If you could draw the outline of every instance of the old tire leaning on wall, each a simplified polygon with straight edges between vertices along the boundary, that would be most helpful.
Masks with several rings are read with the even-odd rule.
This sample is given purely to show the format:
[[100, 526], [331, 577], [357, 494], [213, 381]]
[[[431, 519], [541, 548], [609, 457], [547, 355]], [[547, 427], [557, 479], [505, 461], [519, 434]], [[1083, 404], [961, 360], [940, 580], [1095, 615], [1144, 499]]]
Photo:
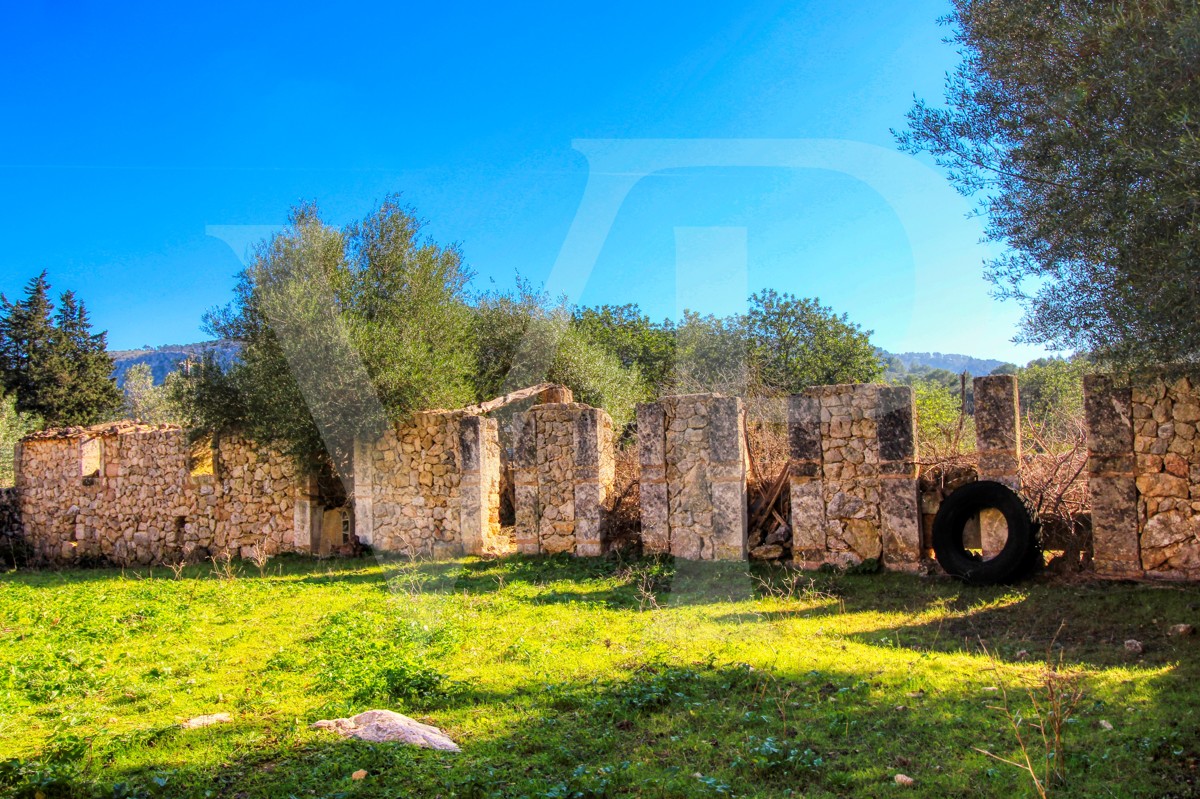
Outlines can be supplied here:
[[[1006, 485], [992, 481], [978, 481], [961, 487], [943, 500], [933, 523], [933, 546], [938, 564], [950, 575], [973, 585], [985, 585], [1010, 583], [1028, 576], [1041, 562], [1042, 556], [1037, 527], [1020, 497]], [[1007, 524], [1007, 540], [1001, 551], [987, 560], [965, 549], [963, 537], [965, 525], [973, 517], [987, 508], [1002, 512]]]

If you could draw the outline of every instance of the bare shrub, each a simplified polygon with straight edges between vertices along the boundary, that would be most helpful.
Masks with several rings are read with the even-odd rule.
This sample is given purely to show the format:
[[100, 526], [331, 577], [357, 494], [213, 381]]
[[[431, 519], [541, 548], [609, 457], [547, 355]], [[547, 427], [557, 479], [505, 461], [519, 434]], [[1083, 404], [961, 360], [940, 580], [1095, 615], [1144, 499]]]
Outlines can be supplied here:
[[1022, 459], [1020, 475], [1023, 494], [1041, 525], [1042, 547], [1047, 550], [1063, 552], [1053, 563], [1067, 570], [1078, 570], [1086, 567], [1091, 561], [1091, 531], [1090, 498], [1086, 473], [1087, 455], [1084, 425], [1082, 419], [1075, 419], [1070, 437], [1066, 440], [1050, 441], [1030, 425], [1025, 432], [1032, 445]]
[[1055, 787], [1064, 786], [1067, 781], [1065, 749], [1065, 735], [1068, 724], [1082, 701], [1085, 691], [1082, 672], [1064, 667], [1061, 651], [1054, 657], [1053, 642], [1048, 646], [1044, 665], [1032, 675], [1025, 674], [1019, 677], [1030, 705], [1028, 714], [1014, 708], [1004, 671], [981, 640], [981, 648], [990, 661], [992, 670], [996, 675], [1002, 702], [989, 708], [998, 712], [1006, 721], [1016, 741], [1020, 754], [1020, 761], [1007, 759], [985, 749], [975, 748], [978, 752], [1019, 769], [1028, 775], [1038, 796], [1045, 799]]
[[615, 467], [613, 491], [606, 522], [610, 550], [638, 553], [641, 544], [640, 488], [639, 484], [640, 470], [636, 441], [631, 441], [615, 448]]

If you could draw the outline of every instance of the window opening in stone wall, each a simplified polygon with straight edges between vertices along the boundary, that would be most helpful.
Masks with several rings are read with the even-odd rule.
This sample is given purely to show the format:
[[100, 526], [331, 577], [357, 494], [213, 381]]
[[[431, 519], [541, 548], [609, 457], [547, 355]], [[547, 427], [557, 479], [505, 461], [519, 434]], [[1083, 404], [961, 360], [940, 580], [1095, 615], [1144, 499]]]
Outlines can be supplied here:
[[212, 478], [215, 474], [215, 455], [212, 438], [207, 436], [192, 443], [190, 447], [188, 462], [189, 475], [194, 478]]
[[342, 544], [351, 544], [351, 532], [352, 534], [350, 515], [348, 511], [343, 509], [341, 512], [341, 522]]
[[94, 478], [100, 476], [103, 468], [102, 447], [102, 439], [98, 438], [83, 439], [81, 446], [81, 475], [85, 478]]

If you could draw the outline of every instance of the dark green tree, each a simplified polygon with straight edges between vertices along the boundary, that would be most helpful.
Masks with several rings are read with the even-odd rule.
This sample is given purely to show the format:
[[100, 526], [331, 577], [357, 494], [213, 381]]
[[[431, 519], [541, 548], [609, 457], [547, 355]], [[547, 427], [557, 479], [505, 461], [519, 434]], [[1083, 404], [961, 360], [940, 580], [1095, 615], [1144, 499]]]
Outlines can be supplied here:
[[674, 324], [668, 320], [657, 324], [643, 313], [635, 303], [620, 306], [608, 305], [591, 308], [577, 308], [574, 312], [574, 325], [593, 341], [616, 355], [626, 368], [636, 367], [650, 387], [657, 393], [666, 385], [675, 361], [676, 341]]
[[786, 293], [766, 289], [750, 296], [750, 307], [744, 321], [753, 371], [765, 388], [785, 392], [796, 392], [813, 385], [877, 381], [882, 376], [883, 367], [876, 349], [870, 342], [871, 333], [850, 322], [846, 314], [838, 315], [815, 299], [798, 298]]
[[1193, 0], [1147, 0], [1105, 3], [1081, 0], [1048, 3], [1032, 0], [956, 0], [947, 22], [963, 60], [947, 81], [945, 107], [934, 107], [919, 99], [909, 114], [908, 128], [896, 137], [904, 150], [932, 155], [963, 194], [977, 196], [989, 239], [1007, 246], [986, 268], [1000, 295], [1020, 301], [1026, 311], [1018, 339], [1093, 353], [1116, 366], [1135, 367], [1165, 364], [1195, 369], [1200, 351], [1200, 195], [1200, 5]]
[[121, 406], [122, 396], [112, 376], [113, 364], [106, 347], [106, 332], [93, 333], [85, 306], [69, 290], [62, 295], [56, 312], [49, 298], [50, 286], [44, 272], [27, 283], [25, 299], [13, 303], [0, 294], [0, 380], [6, 393], [14, 393], [18, 412], [37, 414], [50, 426], [92, 424], [113, 416]]

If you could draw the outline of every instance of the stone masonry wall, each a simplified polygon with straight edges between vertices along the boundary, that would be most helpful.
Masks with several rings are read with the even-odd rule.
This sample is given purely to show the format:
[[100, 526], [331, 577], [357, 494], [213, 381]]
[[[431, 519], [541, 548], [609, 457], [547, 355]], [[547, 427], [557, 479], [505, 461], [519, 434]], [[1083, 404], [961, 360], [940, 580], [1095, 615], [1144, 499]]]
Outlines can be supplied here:
[[301, 497], [294, 469], [288, 459], [237, 438], [222, 438], [215, 453], [215, 475], [192, 476], [190, 465], [191, 450], [185, 431], [173, 426], [116, 425], [100, 428], [73, 428], [26, 437], [17, 449], [17, 485], [21, 517], [27, 540], [41, 559], [56, 562], [90, 559], [145, 564], [224, 553], [249, 557], [259, 551], [269, 555], [308, 548], [307, 529], [297, 530], [295, 507]]
[[578, 403], [553, 403], [534, 406], [515, 420], [518, 432], [515, 448], [514, 487], [517, 549], [524, 554], [569, 552], [581, 556], [603, 555], [604, 516], [613, 486], [615, 466], [612, 421], [607, 412]]
[[920, 560], [920, 519], [918, 501], [913, 402], [911, 388], [864, 384], [815, 387], [789, 399], [790, 483], [794, 562], [805, 569], [828, 564], [847, 568], [873, 559], [894, 570], [916, 571]]
[[745, 560], [747, 553], [747, 457], [741, 399], [708, 394], [665, 397], [656, 403], [637, 406], [643, 550], [647, 553], [665, 553], [691, 560]]
[[499, 514], [500, 492], [500, 456], [497, 421], [459, 411], [430, 411], [416, 414], [410, 423], [388, 431], [373, 442], [358, 442], [355, 455], [355, 530], [358, 538], [379, 550], [399, 552], [411, 556], [452, 557], [467, 554], [495, 554], [511, 550], [512, 544], [500, 534]]
[[1089, 486], [1092, 498], [1094, 568], [1098, 573], [1126, 577], [1146, 576], [1179, 579], [1200, 579], [1200, 453], [1195, 445], [1200, 436], [1200, 390], [1186, 378], [1170, 383], [1162, 381], [1125, 389], [1103, 375], [1085, 378], [1085, 404], [1089, 455], [1088, 468]]

